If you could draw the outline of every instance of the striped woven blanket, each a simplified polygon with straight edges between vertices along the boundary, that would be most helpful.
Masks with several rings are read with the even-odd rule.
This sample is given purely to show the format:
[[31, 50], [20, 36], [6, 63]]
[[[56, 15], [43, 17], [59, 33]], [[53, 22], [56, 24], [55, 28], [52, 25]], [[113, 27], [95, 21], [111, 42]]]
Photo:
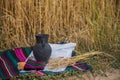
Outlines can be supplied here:
[[[18, 62], [24, 62], [30, 54], [32, 50], [32, 48], [28, 47], [24, 48], [16, 48], [12, 50], [8, 50], [2, 51], [0, 53], [0, 78], [3, 79], [8, 79], [13, 77], [17, 77], [20, 73], [21, 74], [18, 69]], [[43, 69], [44, 67], [43, 63], [36, 62], [30, 61], [28, 59], [28, 61], [24, 68], [26, 69], [24, 70], [31, 70], [35, 69], [35, 72], [34, 73], [39, 75], [42, 76], [43, 74], [47, 75], [51, 74], [55, 74], [54, 72], [42, 71], [38, 72], [40, 71], [36, 71], [36, 70]], [[82, 63], [77, 63], [73, 66], [68, 66], [65, 71], [74, 71], [82, 69], [85, 70], [92, 70], [92, 67], [86, 64]], [[75, 53], [72, 53], [72, 56], [75, 56]], [[42, 67], [41, 65], [42, 63]]]
[[17, 67], [18, 67], [17, 63], [20, 62], [24, 62], [29, 55], [31, 51], [31, 48], [27, 47], [28, 48], [16, 48], [12, 50], [8, 50], [2, 51], [0, 53], [0, 78], [4, 79], [8, 79], [12, 77], [18, 76], [19, 75], [19, 71]]

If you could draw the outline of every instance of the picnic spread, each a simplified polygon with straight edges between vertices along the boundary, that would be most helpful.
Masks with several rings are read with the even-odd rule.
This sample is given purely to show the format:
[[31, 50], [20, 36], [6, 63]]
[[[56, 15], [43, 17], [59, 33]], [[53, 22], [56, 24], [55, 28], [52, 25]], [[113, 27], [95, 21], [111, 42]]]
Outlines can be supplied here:
[[[59, 73], [67, 71], [80, 71], [78, 70], [91, 71], [92, 69], [93, 68], [89, 65], [85, 63], [76, 62], [81, 59], [83, 59], [89, 57], [89, 55], [88, 54], [80, 56], [76, 56], [75, 54], [77, 53], [74, 51], [76, 44], [77, 43], [70, 43], [54, 44], [48, 43], [48, 41], [43, 38], [48, 38], [48, 35], [44, 37], [43, 33], [42, 35], [37, 35], [36, 39], [41, 41], [37, 41], [37, 44], [35, 46], [31, 47], [24, 47], [11, 49], [5, 50], [0, 52], [0, 78], [3, 79], [9, 79], [13, 77], [17, 77], [22, 74], [32, 73], [37, 74], [41, 76], [45, 76], [46, 75]], [[100, 53], [98, 52], [95, 52], [93, 53], [90, 54], [93, 55]], [[44, 47], [47, 46], [47, 47], [45, 48], [49, 50], [47, 51], [42, 48]], [[45, 51], [45, 56], [44, 54]], [[38, 50], [39, 49], [41, 50]], [[42, 59], [39, 59], [40, 58]]]

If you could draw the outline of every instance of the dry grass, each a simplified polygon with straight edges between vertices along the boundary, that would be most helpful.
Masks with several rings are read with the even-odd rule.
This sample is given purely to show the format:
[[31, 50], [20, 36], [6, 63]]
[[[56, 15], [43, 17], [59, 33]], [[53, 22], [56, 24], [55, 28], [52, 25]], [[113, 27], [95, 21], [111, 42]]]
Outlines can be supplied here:
[[[0, 48], [1, 50], [10, 48], [30, 46], [35, 44], [35, 37], [34, 35], [38, 33], [46, 33], [50, 35], [50, 42], [52, 42], [56, 43], [62, 41], [72, 42], [76, 42], [77, 44], [76, 50], [83, 52], [83, 51], [98, 50], [106, 50], [104, 49], [116, 51], [114, 50], [119, 50], [120, 44], [120, 8], [119, 3], [118, 5], [119, 0], [0, 0], [0, 21], [3, 25], [0, 26]], [[117, 6], [116, 4], [117, 1]]]
[[68, 58], [60, 58], [50, 59], [47, 65], [48, 69], [52, 69], [50, 70], [55, 69], [63, 68], [69, 65], [75, 64], [77, 61], [81, 60], [85, 60], [91, 57], [92, 56], [104, 53], [102, 52], [94, 51], [96, 52], [91, 52], [80, 55], [74, 57]]

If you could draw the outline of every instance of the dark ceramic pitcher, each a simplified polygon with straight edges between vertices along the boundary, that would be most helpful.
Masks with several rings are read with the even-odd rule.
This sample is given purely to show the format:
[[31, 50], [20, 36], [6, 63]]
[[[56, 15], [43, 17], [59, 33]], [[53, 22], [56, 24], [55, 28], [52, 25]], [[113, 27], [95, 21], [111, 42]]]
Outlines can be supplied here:
[[37, 34], [36, 37], [36, 44], [37, 45], [33, 46], [33, 53], [37, 61], [49, 62], [48, 61], [49, 57], [50, 59], [51, 53], [51, 48], [49, 44], [48, 43], [48, 39], [49, 35], [47, 34]]

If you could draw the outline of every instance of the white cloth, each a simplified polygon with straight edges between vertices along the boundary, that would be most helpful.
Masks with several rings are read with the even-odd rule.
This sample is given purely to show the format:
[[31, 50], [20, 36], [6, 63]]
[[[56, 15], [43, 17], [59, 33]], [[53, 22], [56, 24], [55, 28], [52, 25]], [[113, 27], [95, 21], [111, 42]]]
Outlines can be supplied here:
[[52, 49], [51, 57], [50, 58], [64, 57], [65, 58], [71, 57], [72, 52], [74, 49], [76, 45], [75, 43], [67, 43], [65, 44], [50, 44], [50, 45]]
[[[55, 58], [61, 57], [68, 58], [72, 56], [72, 51], [75, 49], [76, 43], [68, 43], [64, 44], [50, 44], [51, 48], [52, 48], [52, 52], [50, 58], [54, 59]], [[58, 68], [51, 70], [48, 69], [46, 64], [44, 71], [48, 71], [57, 72], [61, 72], [65, 70], [67, 66], [64, 68], [59, 68], [58, 70]]]

